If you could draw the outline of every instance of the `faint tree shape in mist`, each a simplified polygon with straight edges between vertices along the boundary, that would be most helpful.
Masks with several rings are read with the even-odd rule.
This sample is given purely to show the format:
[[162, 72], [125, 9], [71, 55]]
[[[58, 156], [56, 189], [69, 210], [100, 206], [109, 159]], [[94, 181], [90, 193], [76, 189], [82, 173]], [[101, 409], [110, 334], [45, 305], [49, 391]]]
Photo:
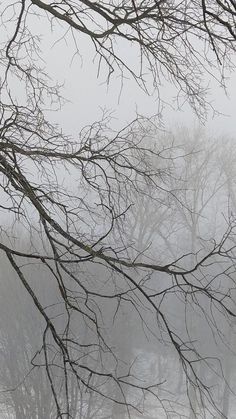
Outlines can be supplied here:
[[[62, 24], [76, 42], [82, 33], [90, 38], [99, 60], [99, 70], [107, 66], [109, 80], [113, 72], [124, 76], [129, 72], [146, 91], [145, 72], [149, 70], [156, 90], [163, 77], [175, 84], [180, 92], [200, 117], [204, 115], [207, 105], [203, 80], [205, 72], [214, 77], [219, 66], [230, 68], [232, 55], [235, 50], [235, 2], [203, 2], [141, 1], [114, 2], [67, 1], [51, 2], [23, 1], [1, 2], [1, 20], [5, 33], [1, 48], [0, 148], [1, 196], [0, 208], [2, 219], [6, 219], [6, 226], [2, 225], [0, 247], [43, 318], [45, 326], [42, 336], [42, 345], [37, 354], [44, 360], [40, 367], [45, 369], [54, 400], [57, 418], [73, 417], [71, 402], [71, 376], [79, 388], [119, 406], [130, 416], [134, 410], [142, 414], [144, 399], [154, 398], [166, 416], [179, 405], [171, 393], [166, 397], [160, 390], [164, 385], [163, 380], [139, 377], [136, 359], [120, 360], [121, 347], [111, 332], [122, 310], [131, 311], [139, 332], [170, 346], [179, 358], [186, 378], [187, 386], [196, 386], [200, 401], [203, 395], [211, 412], [220, 412], [211, 390], [198, 374], [197, 363], [202, 362], [211, 369], [211, 360], [202, 356], [200, 350], [174, 329], [162, 301], [170, 292], [180, 293], [183, 303], [188, 296], [204, 296], [194, 301], [204, 311], [205, 301], [227, 320], [235, 317], [235, 304], [229, 292], [218, 287], [222, 282], [229, 283], [229, 288], [234, 286], [233, 276], [229, 274], [228, 265], [234, 266], [234, 220], [232, 216], [226, 232], [217, 243], [213, 239], [206, 245], [163, 263], [157, 255], [154, 261], [148, 260], [148, 250], [145, 254], [131, 246], [123, 226], [133, 204], [134, 191], [140, 198], [148, 196], [155, 199], [158, 194], [165, 203], [179, 199], [172, 186], [174, 154], [163, 155], [163, 148], [148, 142], [159, 134], [153, 118], [147, 119], [139, 116], [120, 130], [112, 129], [109, 115], [104, 114], [102, 119], [85, 128], [73, 139], [51, 120], [49, 109], [60, 110], [63, 100], [60, 94], [60, 86], [53, 84], [43, 66], [43, 54], [40, 50], [40, 37], [35, 35], [31, 22], [36, 15], [45, 23], [44, 16], [48, 18], [49, 26]], [[41, 275], [58, 286], [54, 304], [45, 307], [40, 291], [30, 281], [31, 264], [36, 264]], [[139, 49], [141, 63], [136, 71], [117, 48], [119, 38], [130, 46], [136, 45]], [[20, 234], [27, 234], [31, 245], [22, 246], [16, 233], [20, 223]], [[149, 282], [156, 276], [157, 285], [149, 288]], [[61, 381], [60, 392], [57, 385], [58, 376]], [[220, 83], [225, 83], [220, 69]], [[195, 37], [199, 43], [199, 50], [195, 46]]]

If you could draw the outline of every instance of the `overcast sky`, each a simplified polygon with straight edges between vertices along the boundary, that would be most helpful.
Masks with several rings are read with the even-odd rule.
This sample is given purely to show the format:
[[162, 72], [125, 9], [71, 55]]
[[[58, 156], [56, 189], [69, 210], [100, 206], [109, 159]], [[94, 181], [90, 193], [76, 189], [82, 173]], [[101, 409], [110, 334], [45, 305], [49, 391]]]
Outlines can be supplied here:
[[[147, 96], [131, 78], [124, 80], [122, 91], [120, 91], [121, 84], [118, 75], [114, 76], [109, 86], [105, 82], [105, 69], [101, 70], [101, 75], [97, 78], [97, 65], [93, 61], [94, 52], [88, 40], [80, 36], [78, 44], [81, 56], [75, 55], [72, 64], [71, 62], [74, 52], [73, 45], [68, 41], [61, 41], [53, 45], [53, 39], [50, 35], [47, 39], [46, 48], [43, 55], [48, 69], [59, 82], [64, 82], [64, 94], [70, 101], [58, 115], [61, 124], [67, 128], [72, 128], [72, 132], [97, 119], [101, 116], [101, 108], [114, 111], [114, 115], [121, 124], [129, 121], [135, 116], [135, 108], [140, 113], [148, 116], [158, 113], [158, 104], [157, 95]], [[236, 136], [236, 78], [235, 74], [230, 74], [228, 82], [228, 98], [223, 91], [214, 81], [210, 81], [208, 98], [214, 108], [223, 114], [222, 116], [213, 115], [213, 112], [209, 112], [206, 128], [210, 135], [223, 135]], [[186, 103], [179, 112], [166, 105], [162, 112], [164, 125], [168, 129], [177, 125], [197, 126], [200, 122]], [[176, 94], [175, 88], [164, 81], [161, 90], [162, 98], [175, 106], [172, 99]], [[136, 60], [136, 51], [131, 49], [125, 52], [132, 60]], [[61, 33], [54, 33], [54, 40], [59, 40]]]

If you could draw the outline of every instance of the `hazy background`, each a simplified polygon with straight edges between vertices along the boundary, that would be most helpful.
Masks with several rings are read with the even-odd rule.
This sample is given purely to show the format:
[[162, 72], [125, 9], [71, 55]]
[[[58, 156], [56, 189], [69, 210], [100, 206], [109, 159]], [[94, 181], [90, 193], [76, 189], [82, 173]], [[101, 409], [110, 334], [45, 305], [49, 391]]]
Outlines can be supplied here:
[[[101, 108], [111, 111], [119, 126], [135, 117], [135, 112], [148, 116], [159, 114], [161, 123], [166, 129], [173, 128], [177, 125], [183, 125], [189, 127], [197, 126], [202, 122], [210, 135], [216, 136], [223, 135], [234, 136], [236, 132], [235, 116], [236, 104], [236, 78], [235, 73], [226, 73], [225, 83], [227, 87], [227, 92], [213, 79], [207, 76], [205, 84], [208, 94], [207, 99], [213, 109], [209, 109], [206, 121], [199, 121], [187, 102], [179, 100], [179, 110], [176, 101], [177, 91], [175, 87], [163, 79], [159, 92], [161, 98], [167, 103], [160, 106], [158, 98], [158, 92], [153, 91], [151, 77], [147, 72], [146, 76], [150, 89], [150, 95], [140, 89], [130, 75], [125, 75], [123, 81], [118, 73], [111, 77], [109, 84], [106, 83], [107, 68], [102, 67], [98, 76], [98, 62], [94, 55], [94, 48], [85, 36], [80, 35], [78, 46], [79, 52], [77, 54], [71, 38], [63, 39], [64, 29], [52, 28], [56, 31], [48, 37], [44, 34], [44, 42], [45, 48], [43, 54], [45, 61], [46, 67], [59, 83], [63, 83], [62, 93], [70, 101], [65, 104], [58, 120], [67, 129], [71, 129], [73, 133], [85, 125], [93, 122], [101, 117]], [[122, 54], [129, 59], [134, 66], [138, 64], [139, 51], [134, 48], [125, 49], [121, 44]], [[42, 22], [38, 22], [38, 29], [40, 33]]]
[[[202, 246], [201, 239], [206, 240], [218, 233], [218, 228], [225, 228], [222, 222], [222, 212], [226, 213], [235, 188], [236, 177], [233, 153], [226, 153], [226, 166], [220, 164], [226, 148], [220, 146], [213, 156], [214, 144], [210, 148], [209, 136], [234, 138], [236, 129], [234, 112], [236, 108], [235, 90], [236, 84], [235, 74], [228, 74], [228, 98], [215, 81], [206, 80], [209, 90], [208, 99], [216, 111], [225, 115], [221, 117], [210, 110], [205, 122], [206, 133], [198, 144], [200, 150], [206, 145], [206, 154], [202, 153], [206, 164], [202, 173], [202, 154], [191, 157], [191, 137], [178, 139], [177, 146], [184, 145], [182, 154], [188, 156], [177, 168], [186, 182], [180, 193], [181, 202], [187, 204], [178, 208], [178, 201], [171, 202], [168, 213], [163, 205], [147, 202], [133, 198], [135, 206], [125, 227], [128, 238], [138, 248], [138, 237], [142, 237], [140, 252], [150, 245], [143, 240], [144, 236], [142, 229], [145, 220], [147, 233], [153, 232], [153, 253], [149, 257], [163, 257], [163, 265], [172, 246], [175, 252], [168, 257], [174, 259], [186, 252], [196, 253], [196, 245]], [[92, 46], [84, 36], [78, 36], [78, 54], [70, 37], [64, 38], [65, 28], [52, 27], [52, 34], [47, 20], [36, 20], [36, 27], [39, 34], [43, 33], [42, 48], [43, 66], [45, 70], [54, 80], [64, 84], [62, 91], [67, 101], [62, 108], [56, 111], [48, 110], [66, 133], [72, 134], [76, 141], [76, 135], [84, 125], [89, 124], [102, 117], [102, 108], [113, 113], [112, 128], [121, 127], [134, 118], [137, 112], [146, 116], [159, 115], [160, 128], [175, 131], [177, 126], [186, 126], [194, 130], [200, 123], [187, 103], [179, 101], [179, 111], [174, 98], [177, 93], [175, 87], [164, 80], [159, 91], [161, 98], [168, 103], [160, 105], [157, 92], [148, 95], [139, 88], [131, 77], [122, 79], [117, 73], [112, 77], [109, 86], [106, 82], [106, 71], [103, 66], [98, 76], [98, 60], [93, 61], [94, 53]], [[165, 392], [171, 391], [173, 395], [185, 403], [186, 390], [183, 373], [178, 363], [178, 356], [167, 346], [157, 345], [156, 341], [149, 348], [137, 327], [133, 336], [134, 327], [139, 319], [135, 312], [127, 311], [126, 306], [122, 307], [116, 317], [112, 311], [117, 307], [111, 308], [103, 302], [101, 305], [107, 324], [108, 335], [112, 345], [116, 345], [121, 359], [131, 362], [137, 356], [137, 371], [143, 378], [146, 371], [148, 382], [150, 377], [158, 381], [167, 380], [162, 396], [166, 397]], [[2, 382], [5, 374], [5, 380], [2, 384], [4, 389], [15, 388], [28, 372], [28, 366], [32, 355], [40, 346], [41, 319], [33, 318], [34, 309], [25, 302], [25, 296], [7, 281], [5, 286], [0, 309], [4, 315], [10, 303], [15, 308], [6, 319], [0, 315], [0, 320], [6, 323], [1, 327], [5, 334], [2, 339]], [[209, 330], [201, 313], [192, 308], [190, 299], [188, 310], [190, 329], [198, 350], [218, 356], [218, 351], [225, 361], [229, 352], [221, 343], [209, 338]], [[30, 413], [36, 407], [31, 407], [32, 394], [50, 398], [47, 403], [43, 402], [44, 408], [52, 403], [47, 380], [42, 374], [42, 386], [38, 388], [39, 382], [38, 375], [32, 376], [12, 394], [17, 398], [9, 401], [10, 415], [13, 404], [24, 409], [26, 393]], [[43, 285], [39, 292], [48, 307], [52, 304], [52, 315], [63, 321], [63, 316], [56, 311], [59, 306], [53, 286], [49, 289], [48, 284], [51, 277], [40, 271], [35, 264], [35, 271], [29, 266], [29, 277], [36, 289], [43, 277]], [[182, 329], [184, 314], [177, 296], [169, 294], [165, 300], [167, 316], [186, 341], [186, 331]], [[100, 286], [107, 290], [107, 279], [102, 270], [86, 267], [85, 271], [75, 271], [87, 285], [88, 279], [95, 290]], [[76, 403], [81, 405], [84, 397], [85, 406], [92, 406], [103, 414], [103, 410], [113, 411], [113, 417], [122, 417], [123, 412], [114, 412], [115, 407], [105, 403], [100, 409], [97, 399], [92, 403], [86, 388], [82, 389], [83, 397], [77, 395], [78, 388], [72, 380], [70, 384], [75, 393]], [[219, 337], [223, 329], [230, 345], [235, 348], [235, 336], [218, 314], [212, 317], [219, 323]], [[128, 57], [134, 66], [138, 65], [138, 51], [134, 47], [124, 51], [121, 43], [122, 54]], [[164, 238], [168, 237], [167, 244], [163, 244], [157, 233], [161, 230], [159, 224], [152, 224], [147, 209], [151, 209], [155, 223], [160, 218]], [[235, 357], [225, 368], [234, 386], [235, 380]], [[155, 292], [159, 291], [158, 285], [163, 276], [156, 274], [150, 284]], [[220, 404], [228, 387], [220, 382], [217, 388]], [[135, 232], [131, 221], [136, 220], [142, 212], [146, 217], [138, 225], [140, 231]], [[225, 277], [212, 269], [205, 275], [220, 276], [219, 283], [225, 284]], [[78, 324], [85, 336], [87, 331], [76, 318], [73, 324], [78, 337]], [[216, 373], [205, 377], [210, 386], [220, 372], [216, 369]], [[144, 310], [144, 318], [149, 320], [154, 331], [159, 330], [149, 317], [149, 312]], [[8, 276], [15, 282], [15, 277], [2, 269], [2, 283]], [[200, 237], [191, 228], [195, 223], [202, 233]], [[152, 93], [151, 79], [147, 70], [146, 78]], [[216, 194], [210, 199], [215, 182], [218, 188]], [[197, 217], [201, 210], [200, 204], [205, 208], [202, 219]], [[193, 214], [197, 219], [189, 217], [188, 207], [193, 209]], [[208, 312], [207, 302], [200, 297], [200, 301]], [[229, 155], [232, 159], [230, 172], [225, 174], [229, 165]], [[39, 418], [48, 418], [49, 412], [39, 414]], [[75, 181], [75, 174], [70, 171], [70, 180]], [[115, 285], [120, 287], [120, 278], [117, 276]], [[89, 417], [86, 408], [81, 417]], [[111, 319], [117, 317], [116, 324], [110, 324]], [[18, 313], [19, 306], [24, 308], [23, 314]], [[153, 416], [157, 414], [156, 405], [153, 406]], [[86, 362], [93, 365], [91, 359], [88, 355]], [[192, 327], [193, 319], [197, 324], [196, 328]], [[206, 368], [198, 374], [204, 376]], [[203, 342], [206, 347], [197, 347]], [[210, 205], [204, 207], [209, 198]], [[12, 360], [18, 361], [18, 365], [14, 365]], [[3, 406], [8, 405], [3, 398]], [[37, 415], [29, 413], [33, 419]], [[170, 187], [177, 188], [174, 182]], [[159, 248], [161, 242], [163, 255]], [[198, 187], [199, 196], [195, 196]], [[228, 147], [230, 151], [233, 140]], [[178, 232], [179, 225], [183, 229]], [[179, 317], [175, 314], [179, 309]], [[195, 203], [200, 205], [195, 209]], [[129, 396], [132, 402], [132, 392]], [[166, 286], [167, 278], [163, 282]], [[183, 393], [179, 393], [182, 387]], [[51, 417], [55, 417], [54, 411]]]

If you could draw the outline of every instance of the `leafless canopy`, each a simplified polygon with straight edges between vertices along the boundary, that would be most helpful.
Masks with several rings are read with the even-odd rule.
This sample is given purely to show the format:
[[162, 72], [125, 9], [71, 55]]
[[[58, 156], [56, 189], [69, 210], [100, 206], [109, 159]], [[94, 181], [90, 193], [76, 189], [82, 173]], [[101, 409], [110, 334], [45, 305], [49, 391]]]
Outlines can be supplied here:
[[[219, 274], [232, 280], [224, 264], [219, 264], [220, 272], [205, 273], [209, 267], [233, 257], [233, 247], [228, 247], [228, 240], [234, 238], [231, 225], [219, 243], [212, 242], [195, 255], [190, 248], [190, 264], [186, 262], [186, 257], [162, 263], [158, 255], [151, 262], [129, 237], [124, 227], [136, 198], [149, 196], [160, 205], [171, 207], [173, 201], [182, 202], [173, 190], [175, 152], [167, 153], [172, 147], [160, 146], [152, 141], [157, 132], [153, 121], [139, 117], [119, 131], [113, 131], [108, 115], [81, 131], [76, 138], [72, 138], [50, 120], [50, 108], [60, 107], [62, 101], [59, 86], [53, 84], [48, 76], [40, 49], [40, 37], [34, 32], [35, 16], [42, 22], [47, 37], [56, 25], [61, 25], [64, 35], [77, 51], [81, 35], [88, 37], [95, 51], [99, 72], [106, 75], [109, 82], [114, 72], [122, 77], [130, 74], [144, 90], [148, 90], [151, 82], [156, 90], [164, 78], [177, 86], [179, 100], [187, 100], [199, 115], [204, 115], [206, 103], [205, 74], [215, 76], [223, 86], [225, 68], [233, 68], [231, 58], [235, 48], [236, 33], [235, 29], [236, 1], [163, 1], [137, 0], [97, 2], [87, 0], [61, 1], [1, 1], [1, 31], [4, 35], [1, 40], [0, 145], [1, 200], [0, 207], [2, 222], [0, 247], [45, 320], [45, 329], [42, 339], [43, 362], [53, 393], [58, 418], [74, 417], [70, 404], [70, 377], [74, 377], [77, 385], [127, 408], [142, 409], [132, 392], [156, 396], [163, 408], [168, 410], [159, 394], [160, 382], [145, 384], [133, 375], [132, 362], [124, 369], [119, 370], [120, 360], [108, 332], [111, 328], [110, 318], [116, 319], [121, 306], [130, 307], [143, 328], [154, 336], [161, 337], [173, 347], [181, 361], [188, 383], [203, 392], [209, 404], [215, 406], [210, 390], [198, 377], [195, 365], [202, 357], [192, 342], [182, 338], [171, 325], [162, 307], [163, 298], [176, 290], [184, 300], [191, 296], [193, 304], [201, 304], [196, 296], [200, 294], [216, 309], [230, 318], [235, 316], [230, 293], [223, 294], [218, 282]], [[43, 277], [47, 276], [57, 284], [56, 305], [45, 307], [29, 278], [29, 266], [35, 263]], [[15, 238], [18, 225], [31, 236], [31, 245], [23, 249], [19, 238]], [[125, 51], [127, 45], [136, 48], [138, 60], [133, 66]], [[146, 323], [145, 312], [152, 313], [151, 325]], [[159, 285], [148, 285], [153, 274]], [[62, 379], [59, 393], [56, 382], [60, 374]], [[31, 362], [37, 366], [37, 355]], [[67, 397], [62, 399], [62, 391]]]

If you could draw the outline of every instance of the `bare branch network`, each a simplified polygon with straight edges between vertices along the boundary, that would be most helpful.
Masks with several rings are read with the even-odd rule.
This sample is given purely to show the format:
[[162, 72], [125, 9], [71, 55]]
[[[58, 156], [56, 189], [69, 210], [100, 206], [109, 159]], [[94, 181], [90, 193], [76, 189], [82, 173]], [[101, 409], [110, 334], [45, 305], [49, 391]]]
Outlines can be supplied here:
[[[206, 160], [197, 166], [199, 152], [162, 137], [155, 120], [139, 116], [120, 130], [113, 130], [111, 117], [106, 112], [100, 120], [85, 128], [74, 138], [64, 132], [63, 126], [54, 125], [49, 109], [60, 109], [63, 102], [59, 85], [54, 85], [47, 73], [47, 65], [40, 47], [41, 38], [34, 29], [36, 16], [40, 30], [50, 37], [50, 28], [61, 25], [64, 37], [72, 42], [72, 55], [82, 36], [89, 38], [97, 60], [98, 72], [110, 82], [113, 73], [122, 77], [132, 76], [146, 92], [151, 84], [157, 90], [164, 79], [177, 87], [179, 104], [187, 100], [200, 117], [204, 116], [207, 106], [205, 75], [216, 78], [225, 86], [224, 71], [233, 68], [232, 55], [235, 51], [235, 33], [236, 1], [87, 1], [23, 1], [1, 2], [1, 25], [4, 35], [1, 42], [0, 83], [0, 137], [1, 237], [0, 248], [16, 276], [26, 290], [44, 321], [40, 344], [31, 357], [32, 371], [44, 369], [53, 399], [51, 418], [77, 418], [79, 409], [83, 411], [82, 401], [94, 396], [98, 417], [122, 417], [143, 414], [146, 399], [150, 405], [154, 401], [166, 417], [172, 413], [181, 417], [184, 402], [177, 400], [159, 372], [150, 377], [137, 354], [142, 346], [133, 336], [134, 343], [129, 345], [129, 331], [136, 327], [141, 340], [149, 341], [153, 353], [153, 347], [168, 348], [169, 358], [173, 364], [179, 363], [185, 378], [183, 386], [192, 412], [204, 408], [210, 414], [221, 414], [216, 395], [208, 380], [213, 374], [225, 378], [219, 354], [210, 355], [199, 347], [199, 336], [193, 337], [189, 323], [196, 312], [215, 342], [225, 341], [220, 325], [231, 325], [235, 320], [235, 220], [230, 210], [226, 231], [210, 235], [201, 229], [210, 204], [214, 206], [223, 187], [219, 179], [229, 179], [224, 166], [215, 165], [208, 170]], [[128, 45], [136, 48], [138, 60], [133, 66], [124, 50]], [[191, 245], [178, 245], [178, 230], [185, 231], [191, 239]], [[192, 206], [188, 200], [191, 190], [200, 191]], [[182, 325], [168, 312], [172, 305], [179, 314]], [[122, 325], [122, 312], [135, 326]], [[43, 295], [42, 288], [51, 292], [50, 303]], [[86, 406], [86, 414], [81, 412], [80, 417], [93, 418]], [[199, 364], [208, 372], [204, 378], [199, 371]], [[188, 185], [184, 169], [194, 183]], [[198, 403], [193, 404], [193, 392]]]

